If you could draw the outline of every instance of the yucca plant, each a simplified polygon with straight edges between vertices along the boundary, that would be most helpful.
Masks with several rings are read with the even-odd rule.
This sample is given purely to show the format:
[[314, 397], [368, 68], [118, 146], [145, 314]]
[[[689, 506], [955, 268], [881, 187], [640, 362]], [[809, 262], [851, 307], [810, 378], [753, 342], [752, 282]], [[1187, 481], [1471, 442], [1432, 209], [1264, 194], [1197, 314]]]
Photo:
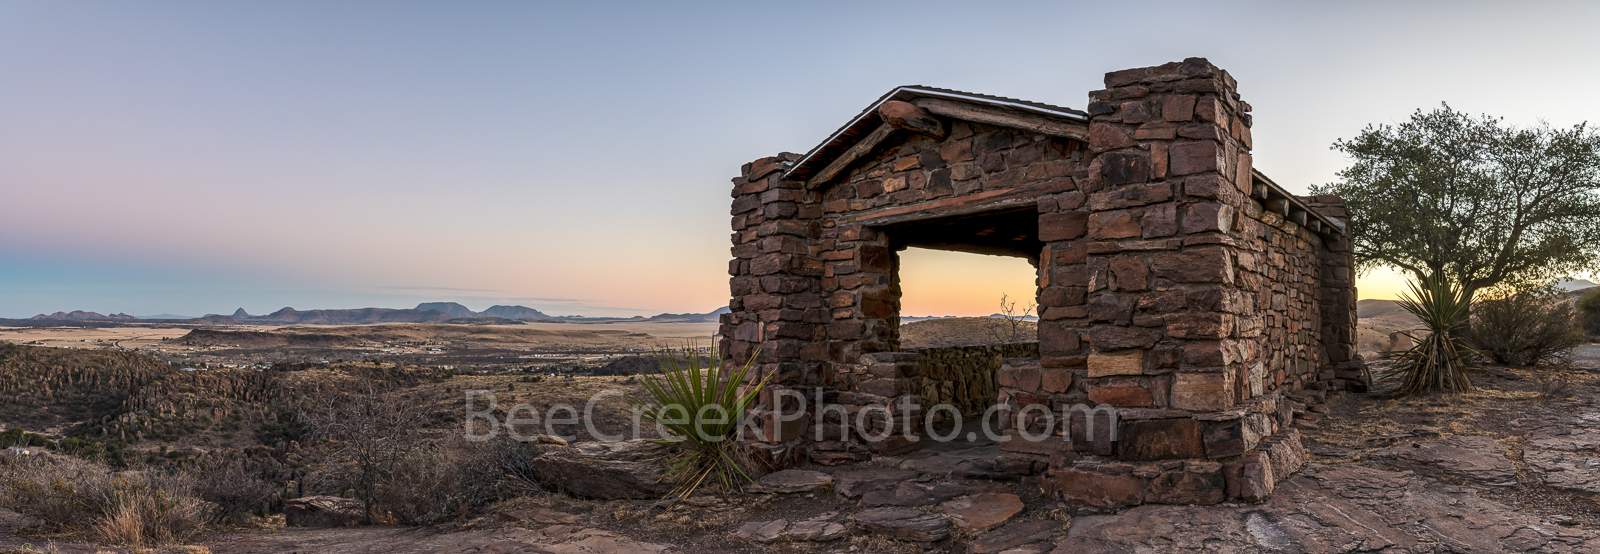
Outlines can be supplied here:
[[1410, 332], [1404, 333], [1413, 339], [1415, 346], [1397, 355], [1397, 368], [1406, 373], [1406, 379], [1394, 395], [1403, 396], [1435, 391], [1464, 392], [1472, 387], [1465, 371], [1472, 367], [1469, 356], [1477, 355], [1465, 342], [1461, 332], [1467, 321], [1471, 302], [1463, 288], [1456, 287], [1445, 275], [1436, 274], [1418, 282], [1407, 282], [1410, 294], [1402, 294], [1397, 304], [1421, 320], [1427, 334], [1421, 337]]
[[748, 456], [735, 438], [740, 418], [750, 407], [770, 379], [771, 374], [741, 392], [741, 388], [760, 351], [755, 352], [743, 366], [725, 373], [720, 362], [720, 354], [713, 348], [709, 363], [702, 367], [697, 349], [691, 344], [680, 349], [662, 349], [655, 352], [663, 372], [657, 376], [644, 375], [642, 381], [649, 397], [647, 403], [633, 402], [635, 409], [641, 411], [643, 419], [656, 423], [667, 430], [671, 436], [651, 441], [677, 449], [678, 455], [668, 461], [664, 478], [679, 483], [669, 495], [676, 499], [687, 498], [709, 479], [721, 486], [722, 491], [733, 491], [740, 481], [754, 481], [748, 470]]

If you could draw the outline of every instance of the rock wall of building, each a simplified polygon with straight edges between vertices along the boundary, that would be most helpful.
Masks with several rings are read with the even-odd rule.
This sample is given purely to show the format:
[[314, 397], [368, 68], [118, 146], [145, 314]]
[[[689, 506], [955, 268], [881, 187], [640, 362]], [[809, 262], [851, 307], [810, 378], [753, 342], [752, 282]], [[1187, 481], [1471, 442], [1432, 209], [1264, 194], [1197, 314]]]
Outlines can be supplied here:
[[[759, 457], [774, 467], [810, 462], [830, 465], [917, 448], [915, 439], [865, 440], [865, 436], [920, 423], [923, 410], [947, 398], [969, 403], [985, 371], [970, 354], [899, 352], [898, 228], [906, 221], [961, 217], [979, 212], [1035, 219], [1040, 252], [1026, 254], [1038, 267], [1039, 339], [1036, 356], [1005, 354], [989, 388], [1001, 410], [1009, 466], [1049, 466], [1040, 487], [1076, 504], [1119, 506], [1143, 503], [1216, 503], [1228, 498], [1260, 499], [1303, 462], [1295, 419], [1316, 410], [1329, 390], [1359, 388], [1362, 362], [1354, 355], [1354, 295], [1348, 239], [1292, 208], [1299, 205], [1349, 223], [1338, 198], [1288, 199], [1262, 194], [1252, 170], [1251, 112], [1228, 73], [1197, 57], [1180, 63], [1108, 73], [1104, 90], [1091, 92], [1086, 142], [957, 120], [893, 132], [873, 156], [856, 162], [833, 183], [785, 181], [782, 170], [800, 158], [791, 153], [747, 164], [734, 184], [730, 309], [722, 318], [724, 364], [739, 364], [759, 350], [757, 378], [772, 377], [757, 413], [763, 432], [752, 440]], [[800, 420], [779, 422], [776, 414], [798, 410], [777, 400], [784, 391], [796, 391], [811, 410]]]
[[922, 375], [913, 388], [920, 391], [920, 399], [925, 411], [939, 404], [949, 404], [965, 416], [981, 415], [998, 401], [997, 376], [1003, 379], [1008, 376], [1000, 375], [1002, 360], [1008, 358], [1038, 358], [1038, 342], [961, 346], [915, 349], [907, 351], [917, 355], [917, 362], [921, 368]]
[[[1252, 169], [1249, 105], [1241, 100], [1232, 77], [1201, 58], [1108, 74], [1105, 90], [1091, 92], [1089, 138], [1092, 160], [1084, 197], [1058, 209], [1059, 222], [1041, 218], [1040, 235], [1052, 237], [1041, 273], [1041, 361], [1015, 360], [1002, 370], [1028, 375], [1000, 393], [1014, 414], [1006, 451], [1048, 459], [1052, 469], [1044, 487], [1075, 503], [1112, 506], [1146, 503], [1215, 503], [1229, 497], [1253, 498], [1302, 463], [1297, 434], [1289, 427], [1307, 399], [1300, 389], [1317, 385], [1325, 367], [1323, 296], [1325, 246], [1320, 235], [1263, 207], [1257, 197]], [[1096, 408], [1115, 407], [1115, 435], [1105, 424], [1092, 432], [1086, 422]]]

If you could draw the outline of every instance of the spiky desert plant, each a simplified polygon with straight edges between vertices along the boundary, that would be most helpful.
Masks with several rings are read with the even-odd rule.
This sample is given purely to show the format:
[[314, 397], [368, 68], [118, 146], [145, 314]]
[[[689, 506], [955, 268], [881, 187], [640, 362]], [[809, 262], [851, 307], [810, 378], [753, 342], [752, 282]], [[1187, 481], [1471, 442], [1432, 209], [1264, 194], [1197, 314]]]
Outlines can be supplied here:
[[754, 481], [747, 470], [748, 456], [735, 438], [740, 418], [751, 406], [770, 378], [770, 374], [748, 387], [742, 386], [759, 353], [755, 351], [743, 365], [730, 371], [724, 371], [717, 351], [714, 347], [707, 367], [701, 367], [701, 356], [692, 344], [679, 349], [661, 349], [656, 352], [662, 370], [659, 376], [643, 375], [642, 381], [649, 397], [647, 403], [634, 402], [634, 408], [641, 411], [643, 418], [665, 428], [670, 437], [651, 440], [677, 449], [678, 455], [667, 462], [668, 470], [664, 478], [679, 483], [669, 496], [679, 499], [688, 497], [709, 479], [721, 485], [723, 492], [735, 489], [740, 480]]
[[1428, 392], [1465, 392], [1473, 387], [1465, 371], [1472, 367], [1469, 356], [1476, 354], [1466, 343], [1460, 331], [1467, 322], [1471, 300], [1463, 289], [1455, 285], [1444, 275], [1436, 274], [1418, 282], [1408, 282], [1409, 295], [1403, 293], [1397, 304], [1420, 319], [1425, 327], [1423, 337], [1406, 331], [1416, 345], [1398, 355], [1397, 369], [1406, 373], [1406, 379], [1396, 393], [1396, 397]]

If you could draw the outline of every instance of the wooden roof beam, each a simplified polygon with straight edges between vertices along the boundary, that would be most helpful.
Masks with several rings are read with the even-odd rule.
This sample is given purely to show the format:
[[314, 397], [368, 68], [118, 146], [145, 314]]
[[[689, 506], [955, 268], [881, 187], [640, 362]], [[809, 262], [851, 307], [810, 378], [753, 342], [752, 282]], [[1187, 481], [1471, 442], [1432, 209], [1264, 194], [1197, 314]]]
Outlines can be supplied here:
[[810, 189], [816, 189], [827, 183], [837, 176], [852, 164], [869, 154], [880, 144], [890, 136], [897, 128], [887, 124], [880, 124], [879, 126], [830, 163], [807, 182], [806, 187]]
[[934, 98], [920, 98], [911, 103], [933, 114], [950, 118], [1016, 129], [1082, 141], [1088, 141], [1088, 132], [1087, 125], [1082, 123], [1071, 123], [1041, 116], [997, 108]]

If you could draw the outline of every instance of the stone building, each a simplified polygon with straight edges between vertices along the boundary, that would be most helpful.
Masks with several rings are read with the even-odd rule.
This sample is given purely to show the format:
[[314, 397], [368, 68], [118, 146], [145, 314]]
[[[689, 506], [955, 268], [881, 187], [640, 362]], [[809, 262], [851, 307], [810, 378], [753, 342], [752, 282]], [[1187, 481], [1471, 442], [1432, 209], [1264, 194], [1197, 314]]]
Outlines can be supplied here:
[[[1239, 98], [1234, 79], [1202, 58], [1105, 74], [1105, 89], [1091, 92], [1086, 112], [1039, 103], [919, 86], [891, 90], [804, 156], [787, 153], [746, 164], [733, 184], [730, 312], [721, 319], [723, 363], [737, 366], [759, 351], [751, 378], [771, 378], [758, 410], [763, 432], [744, 437], [770, 465], [829, 464], [915, 449], [921, 437], [887, 431], [921, 426], [935, 404], [968, 402], [962, 394], [989, 394], [980, 405], [997, 405], [1005, 436], [999, 470], [1038, 475], [1041, 486], [1076, 504], [1115, 506], [1149, 503], [1216, 503], [1229, 498], [1260, 499], [1304, 462], [1294, 419], [1331, 391], [1364, 387], [1362, 362], [1354, 355], [1355, 303], [1347, 213], [1340, 198], [1291, 196], [1252, 166], [1251, 106]], [[912, 246], [1026, 258], [1037, 268], [1038, 357], [1011, 357], [975, 380], [992, 379], [990, 387], [939, 386], [927, 372], [928, 359], [900, 347], [898, 252]]]

